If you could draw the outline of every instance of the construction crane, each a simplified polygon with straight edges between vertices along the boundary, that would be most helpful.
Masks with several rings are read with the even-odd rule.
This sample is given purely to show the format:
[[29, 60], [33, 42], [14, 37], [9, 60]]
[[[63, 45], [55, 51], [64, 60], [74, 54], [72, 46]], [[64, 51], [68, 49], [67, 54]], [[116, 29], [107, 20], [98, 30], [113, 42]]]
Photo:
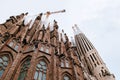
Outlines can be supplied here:
[[52, 12], [48, 11], [43, 15], [46, 15], [46, 18], [50, 17], [49, 16], [49, 15], [59, 13], [64, 13], [65, 12], [65, 8], [64, 10], [56, 11]]

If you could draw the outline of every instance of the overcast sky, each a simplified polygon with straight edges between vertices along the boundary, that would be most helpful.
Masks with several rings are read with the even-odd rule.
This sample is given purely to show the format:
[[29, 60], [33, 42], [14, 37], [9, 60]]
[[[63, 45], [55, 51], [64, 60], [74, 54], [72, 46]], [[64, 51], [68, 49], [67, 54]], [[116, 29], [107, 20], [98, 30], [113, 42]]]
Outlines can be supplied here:
[[54, 19], [58, 21], [59, 27], [60, 29], [64, 29], [68, 36], [73, 36], [72, 26], [75, 24], [77, 24], [81, 30], [88, 38], [93, 44], [96, 48], [104, 61], [111, 72], [112, 73], [114, 73], [116, 77], [116, 80], [120, 80], [120, 38], [120, 0], [1, 0], [0, 3], [0, 23], [6, 22], [4, 21], [9, 18], [9, 16], [15, 15], [19, 14], [23, 12], [29, 12], [29, 16], [36, 15], [42, 12], [44, 13], [47, 11], [55, 11], [59, 10], [66, 9], [66, 13], [61, 14], [57, 14], [51, 15], [49, 18], [51, 22]]

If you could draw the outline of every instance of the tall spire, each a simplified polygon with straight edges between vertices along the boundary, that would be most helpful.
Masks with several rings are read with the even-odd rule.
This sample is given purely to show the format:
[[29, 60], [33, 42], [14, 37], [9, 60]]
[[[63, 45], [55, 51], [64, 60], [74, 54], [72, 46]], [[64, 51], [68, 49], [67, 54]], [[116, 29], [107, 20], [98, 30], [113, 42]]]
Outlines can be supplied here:
[[78, 24], [73, 25], [75, 26], [77, 33], [82, 33], [82, 32], [77, 25]]
[[80, 33], [82, 33], [82, 32], [77, 25], [76, 23], [72, 28], [74, 33], [74, 35], [76, 35]]
[[84, 64], [85, 67], [87, 71], [90, 75], [92, 75], [96, 76], [97, 80], [114, 80], [113, 77], [112, 73], [111, 75], [108, 69], [99, 55], [97, 51], [93, 45], [92, 44], [87, 38], [84, 34], [79, 34], [82, 33], [80, 30], [77, 25], [74, 25], [73, 31], [74, 30], [76, 34], [75, 35], [76, 46], [79, 53], [79, 56]]

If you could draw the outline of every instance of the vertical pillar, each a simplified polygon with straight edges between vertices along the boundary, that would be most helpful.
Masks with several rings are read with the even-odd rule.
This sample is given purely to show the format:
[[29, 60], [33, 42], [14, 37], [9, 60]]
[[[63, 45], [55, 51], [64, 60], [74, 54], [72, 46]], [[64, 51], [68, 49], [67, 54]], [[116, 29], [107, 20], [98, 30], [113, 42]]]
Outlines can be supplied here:
[[51, 48], [52, 49], [51, 52], [52, 53], [51, 56], [51, 67], [50, 76], [51, 74], [50, 78], [51, 80], [55, 80], [54, 77], [55, 76], [54, 67], [55, 62], [53, 61], [55, 60], [54, 57], [54, 50], [55, 49]]
[[22, 54], [20, 53], [19, 52], [16, 56], [16, 58], [15, 58], [13, 63], [8, 72], [6, 75], [7, 76], [3, 79], [5, 80], [11, 80], [11, 78], [19, 62]]
[[36, 49], [33, 53], [31, 61], [31, 62], [30, 66], [31, 64], [30, 68], [29, 68], [27, 73], [28, 73], [26, 78], [24, 79], [27, 80], [33, 80], [34, 70], [36, 70], [36, 60], [38, 49]]

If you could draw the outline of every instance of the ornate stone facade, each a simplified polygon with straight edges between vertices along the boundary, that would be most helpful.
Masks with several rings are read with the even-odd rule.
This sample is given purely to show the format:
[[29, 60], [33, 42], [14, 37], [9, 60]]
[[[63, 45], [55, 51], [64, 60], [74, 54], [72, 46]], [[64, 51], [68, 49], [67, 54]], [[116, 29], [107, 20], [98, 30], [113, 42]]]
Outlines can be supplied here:
[[[71, 43], [64, 31], [62, 33], [58, 32], [58, 26], [56, 21], [54, 19], [53, 25], [51, 30], [51, 26], [49, 23], [47, 26], [43, 23], [41, 19], [43, 15], [42, 13], [37, 16], [34, 21], [31, 20], [27, 23], [25, 23], [25, 17], [29, 14], [27, 13], [22, 13], [21, 15], [13, 16], [10, 17], [5, 23], [1, 24], [0, 25], [0, 80], [113, 80], [114, 76], [110, 73], [104, 64], [104, 63], [93, 46], [84, 35], [85, 34], [75, 34], [75, 44], [73, 39]], [[86, 59], [93, 54], [91, 53], [95, 53], [95, 56], [99, 56], [92, 62], [91, 58], [90, 60]], [[85, 47], [86, 45], [87, 43], [87, 47]], [[83, 38], [80, 37], [82, 36]]]

